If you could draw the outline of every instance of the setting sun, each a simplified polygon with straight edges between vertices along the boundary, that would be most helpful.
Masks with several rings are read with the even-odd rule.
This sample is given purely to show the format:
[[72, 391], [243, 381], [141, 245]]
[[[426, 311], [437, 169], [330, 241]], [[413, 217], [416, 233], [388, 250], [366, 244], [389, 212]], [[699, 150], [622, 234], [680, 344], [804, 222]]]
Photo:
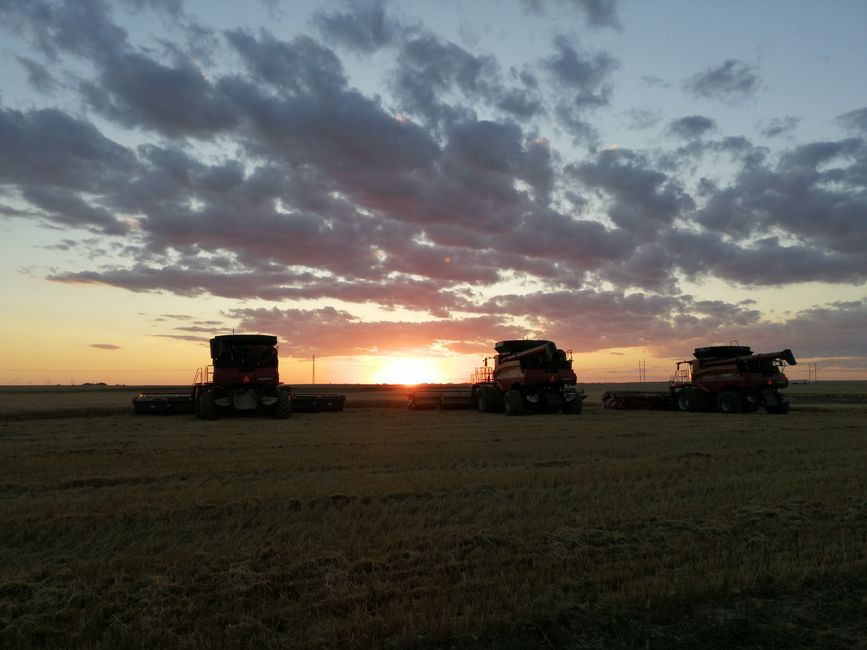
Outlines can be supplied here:
[[445, 383], [445, 374], [440, 359], [417, 357], [391, 357], [383, 359], [381, 363], [371, 374], [370, 381], [373, 383], [410, 385], [424, 383]]

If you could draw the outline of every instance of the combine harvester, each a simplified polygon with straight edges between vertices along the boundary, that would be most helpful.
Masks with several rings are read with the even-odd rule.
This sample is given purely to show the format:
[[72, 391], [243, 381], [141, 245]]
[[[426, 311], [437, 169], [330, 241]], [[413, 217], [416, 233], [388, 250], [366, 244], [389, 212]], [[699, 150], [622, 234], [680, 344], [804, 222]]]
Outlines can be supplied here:
[[695, 348], [694, 359], [676, 362], [676, 371], [670, 382], [669, 391], [660, 393], [625, 391], [608, 391], [602, 397], [603, 409], [631, 409], [676, 410], [688, 412], [717, 411], [724, 413], [756, 412], [761, 406], [770, 414], [784, 414], [789, 412], [789, 401], [778, 391], [787, 387], [789, 382], [783, 371], [785, 364], [796, 365], [796, 361], [790, 349], [777, 352], [754, 354], [748, 346], [731, 345]]
[[[576, 388], [577, 378], [572, 368], [572, 361], [568, 353], [559, 348], [550, 340], [509, 340], [495, 343], [496, 356], [484, 358], [484, 367], [476, 369], [469, 385], [455, 386], [423, 386], [410, 393], [409, 409], [452, 408], [476, 408], [481, 412], [504, 412], [509, 415], [519, 415], [529, 411], [544, 412], [580, 413], [586, 395]], [[493, 368], [487, 364], [491, 358], [494, 362]]]
[[211, 364], [197, 370], [190, 393], [142, 393], [132, 399], [136, 414], [194, 413], [201, 419], [212, 420], [219, 416], [237, 413], [256, 413], [269, 414], [276, 418], [288, 418], [292, 411], [339, 411], [343, 409], [346, 396], [337, 394], [294, 394], [290, 387], [279, 383], [277, 337], [270, 335], [233, 334], [213, 337], [210, 341]]

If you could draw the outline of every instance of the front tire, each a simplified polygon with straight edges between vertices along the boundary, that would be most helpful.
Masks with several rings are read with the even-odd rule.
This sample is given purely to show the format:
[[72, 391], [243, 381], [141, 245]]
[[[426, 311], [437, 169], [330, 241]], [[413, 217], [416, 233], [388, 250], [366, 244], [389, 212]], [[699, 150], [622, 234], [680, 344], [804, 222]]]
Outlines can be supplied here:
[[583, 401], [579, 396], [574, 400], [570, 402], [564, 403], [560, 410], [564, 414], [571, 414], [580, 415], [582, 411], [583, 407]]
[[504, 409], [506, 414], [512, 416], [521, 415], [525, 412], [524, 403], [524, 399], [522, 393], [516, 389], [512, 389], [507, 391], [504, 398]]
[[198, 403], [198, 418], [205, 420], [215, 420], [217, 417], [217, 409], [214, 392], [212, 388], [204, 388], [200, 391]]
[[278, 419], [285, 419], [290, 417], [291, 413], [291, 398], [289, 392], [285, 390], [279, 390], [277, 393], [277, 401], [275, 405], [274, 417]]
[[724, 391], [719, 394], [717, 402], [718, 410], [723, 413], [742, 413], [744, 409], [743, 397], [735, 391]]

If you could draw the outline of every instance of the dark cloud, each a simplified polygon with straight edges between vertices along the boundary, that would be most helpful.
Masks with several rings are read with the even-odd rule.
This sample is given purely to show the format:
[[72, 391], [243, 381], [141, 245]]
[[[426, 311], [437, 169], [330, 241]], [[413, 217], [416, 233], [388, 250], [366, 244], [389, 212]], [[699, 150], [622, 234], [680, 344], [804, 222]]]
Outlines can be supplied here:
[[0, 182], [6, 184], [55, 186], [78, 191], [98, 193], [109, 191], [114, 185], [123, 181], [137, 166], [134, 154], [105, 137], [90, 122], [73, 117], [57, 109], [43, 109], [24, 112], [0, 107], [0, 148], [4, 152], [0, 159]]
[[28, 83], [35, 89], [44, 93], [51, 93], [59, 86], [58, 82], [50, 72], [47, 67], [28, 57], [18, 56], [16, 58], [19, 62], [27, 71]]
[[837, 119], [840, 124], [847, 128], [859, 131], [866, 135], [867, 135], [867, 107], [859, 109], [840, 115]]
[[706, 99], [715, 99], [730, 104], [738, 104], [753, 96], [760, 90], [762, 83], [755, 67], [738, 60], [729, 59], [716, 67], [710, 68], [689, 78], [683, 82], [683, 88], [695, 97]]
[[399, 21], [387, 13], [387, 4], [382, 0], [352, 0], [345, 11], [320, 11], [313, 15], [313, 23], [328, 41], [368, 54], [396, 43], [406, 29]]
[[544, 65], [555, 81], [566, 89], [574, 92], [574, 104], [581, 107], [601, 106], [609, 102], [611, 93], [610, 74], [619, 67], [618, 61], [606, 52], [587, 53], [580, 51], [564, 36], [558, 36], [554, 42], [555, 53], [544, 61]]
[[[797, 260], [791, 260], [792, 267], [801, 269], [800, 278], [814, 274], [816, 279], [827, 280], [838, 272], [841, 278], [864, 277], [867, 246], [867, 145], [863, 140], [851, 139], [835, 142], [818, 142], [788, 150], [773, 167], [762, 158], [747, 157], [731, 185], [710, 193], [698, 214], [699, 222], [707, 228], [739, 240], [775, 231], [786, 233], [800, 242], [804, 250]], [[798, 245], [781, 247], [775, 257], [798, 250]], [[763, 247], [767, 256], [775, 240], [766, 238]], [[781, 281], [792, 280], [792, 274], [780, 275]]]
[[801, 118], [788, 116], [784, 117], [771, 119], [760, 125], [760, 131], [761, 135], [770, 138], [783, 136], [792, 133], [799, 123]]
[[704, 116], [694, 115], [673, 120], [668, 127], [668, 132], [677, 137], [689, 140], [700, 138], [717, 128], [715, 121]]
[[240, 30], [226, 32], [226, 38], [242, 57], [248, 69], [256, 79], [272, 84], [280, 91], [295, 95], [331, 95], [345, 89], [346, 79], [341, 62], [333, 52], [308, 36], [298, 36], [292, 42], [279, 41], [263, 29], [258, 39], [248, 32]]
[[114, 344], [102, 343], [92, 343], [89, 347], [102, 350], [112, 351], [122, 349], [120, 346]]
[[693, 207], [693, 201], [677, 179], [655, 169], [651, 161], [640, 153], [624, 149], [610, 149], [601, 152], [587, 162], [569, 166], [566, 171], [585, 184], [587, 188], [602, 195], [607, 204], [607, 214], [614, 223], [628, 232], [646, 236], [669, 224]]
[[168, 136], [185, 137], [209, 137], [237, 125], [239, 119], [235, 107], [206, 79], [201, 70], [188, 60], [179, 60], [172, 66], [161, 63], [147, 56], [135, 53], [118, 54], [116, 59], [103, 67], [98, 83], [86, 82], [81, 85], [82, 94], [90, 108], [127, 127], [140, 127], [154, 130]]
[[31, 37], [36, 48], [49, 58], [55, 59], [64, 51], [86, 59], [97, 61], [111, 58], [113, 54], [126, 45], [127, 32], [113, 22], [110, 6], [103, 0], [82, 0], [74, 2], [43, 0], [33, 0], [26, 2], [8, 1], [0, 4], [0, 15], [9, 28]]
[[541, 0], [521, 0], [527, 12], [543, 14], [552, 6], [572, 8], [583, 15], [590, 27], [598, 28], [605, 27], [620, 29], [621, 25], [618, 10], [619, 0], [558, 0], [554, 2], [545, 2]]
[[[59, 225], [100, 230], [109, 234], [122, 234], [128, 230], [127, 223], [97, 203], [108, 194], [113, 194], [137, 168], [137, 162], [132, 153], [104, 137], [91, 123], [77, 119], [55, 109], [24, 112], [0, 108], [0, 148], [5, 153], [0, 158], [0, 193], [4, 187], [17, 189], [17, 194], [36, 207], [39, 218]], [[85, 200], [80, 193], [92, 194], [95, 199]]]
[[146, 9], [150, 9], [159, 12], [163, 12], [172, 17], [177, 17], [183, 13], [184, 0], [121, 0], [122, 4], [126, 5], [135, 11], [142, 11]]
[[471, 118], [471, 111], [449, 101], [449, 94], [456, 91], [466, 98], [489, 101], [499, 95], [499, 81], [500, 71], [495, 59], [486, 55], [474, 55], [459, 46], [441, 39], [431, 33], [423, 33], [406, 41], [400, 51], [392, 82], [393, 89], [404, 110], [433, 124]]
[[89, 204], [78, 193], [60, 188], [25, 186], [22, 190], [22, 197], [43, 211], [45, 219], [55, 224], [71, 227], [80, 227], [99, 231], [113, 235], [121, 235], [129, 231], [129, 225], [120, 221], [107, 209]]
[[607, 105], [610, 101], [612, 92], [611, 75], [619, 66], [618, 62], [606, 52], [587, 53], [579, 50], [562, 34], [554, 39], [554, 54], [542, 62], [542, 67], [552, 79], [553, 86], [559, 90], [559, 98], [556, 104], [555, 114], [561, 124], [573, 138], [575, 142], [595, 146], [597, 138], [596, 130], [587, 117], [588, 111]]

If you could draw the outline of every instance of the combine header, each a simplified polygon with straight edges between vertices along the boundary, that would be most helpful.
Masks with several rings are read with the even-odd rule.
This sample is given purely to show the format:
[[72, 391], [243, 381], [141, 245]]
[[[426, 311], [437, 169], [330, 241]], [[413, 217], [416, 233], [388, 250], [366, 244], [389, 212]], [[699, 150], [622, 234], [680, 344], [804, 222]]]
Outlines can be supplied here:
[[289, 386], [279, 383], [277, 337], [270, 335], [233, 334], [213, 337], [210, 341], [211, 364], [197, 370], [190, 393], [142, 393], [132, 399], [135, 413], [194, 413], [201, 419], [212, 420], [219, 416], [245, 412], [269, 414], [276, 418], [288, 418], [293, 410], [304, 411], [338, 411], [343, 409], [345, 396], [334, 394], [294, 394]]
[[785, 364], [796, 365], [796, 361], [790, 349], [775, 352], [754, 354], [748, 346], [731, 345], [695, 348], [694, 359], [678, 362], [667, 392], [657, 393], [622, 391], [608, 391], [602, 397], [603, 409], [640, 409], [677, 410], [689, 412], [714, 410], [725, 413], [755, 412], [763, 406], [767, 413], [784, 414], [789, 412], [789, 403], [778, 390], [788, 387], [788, 380], [783, 372]]

